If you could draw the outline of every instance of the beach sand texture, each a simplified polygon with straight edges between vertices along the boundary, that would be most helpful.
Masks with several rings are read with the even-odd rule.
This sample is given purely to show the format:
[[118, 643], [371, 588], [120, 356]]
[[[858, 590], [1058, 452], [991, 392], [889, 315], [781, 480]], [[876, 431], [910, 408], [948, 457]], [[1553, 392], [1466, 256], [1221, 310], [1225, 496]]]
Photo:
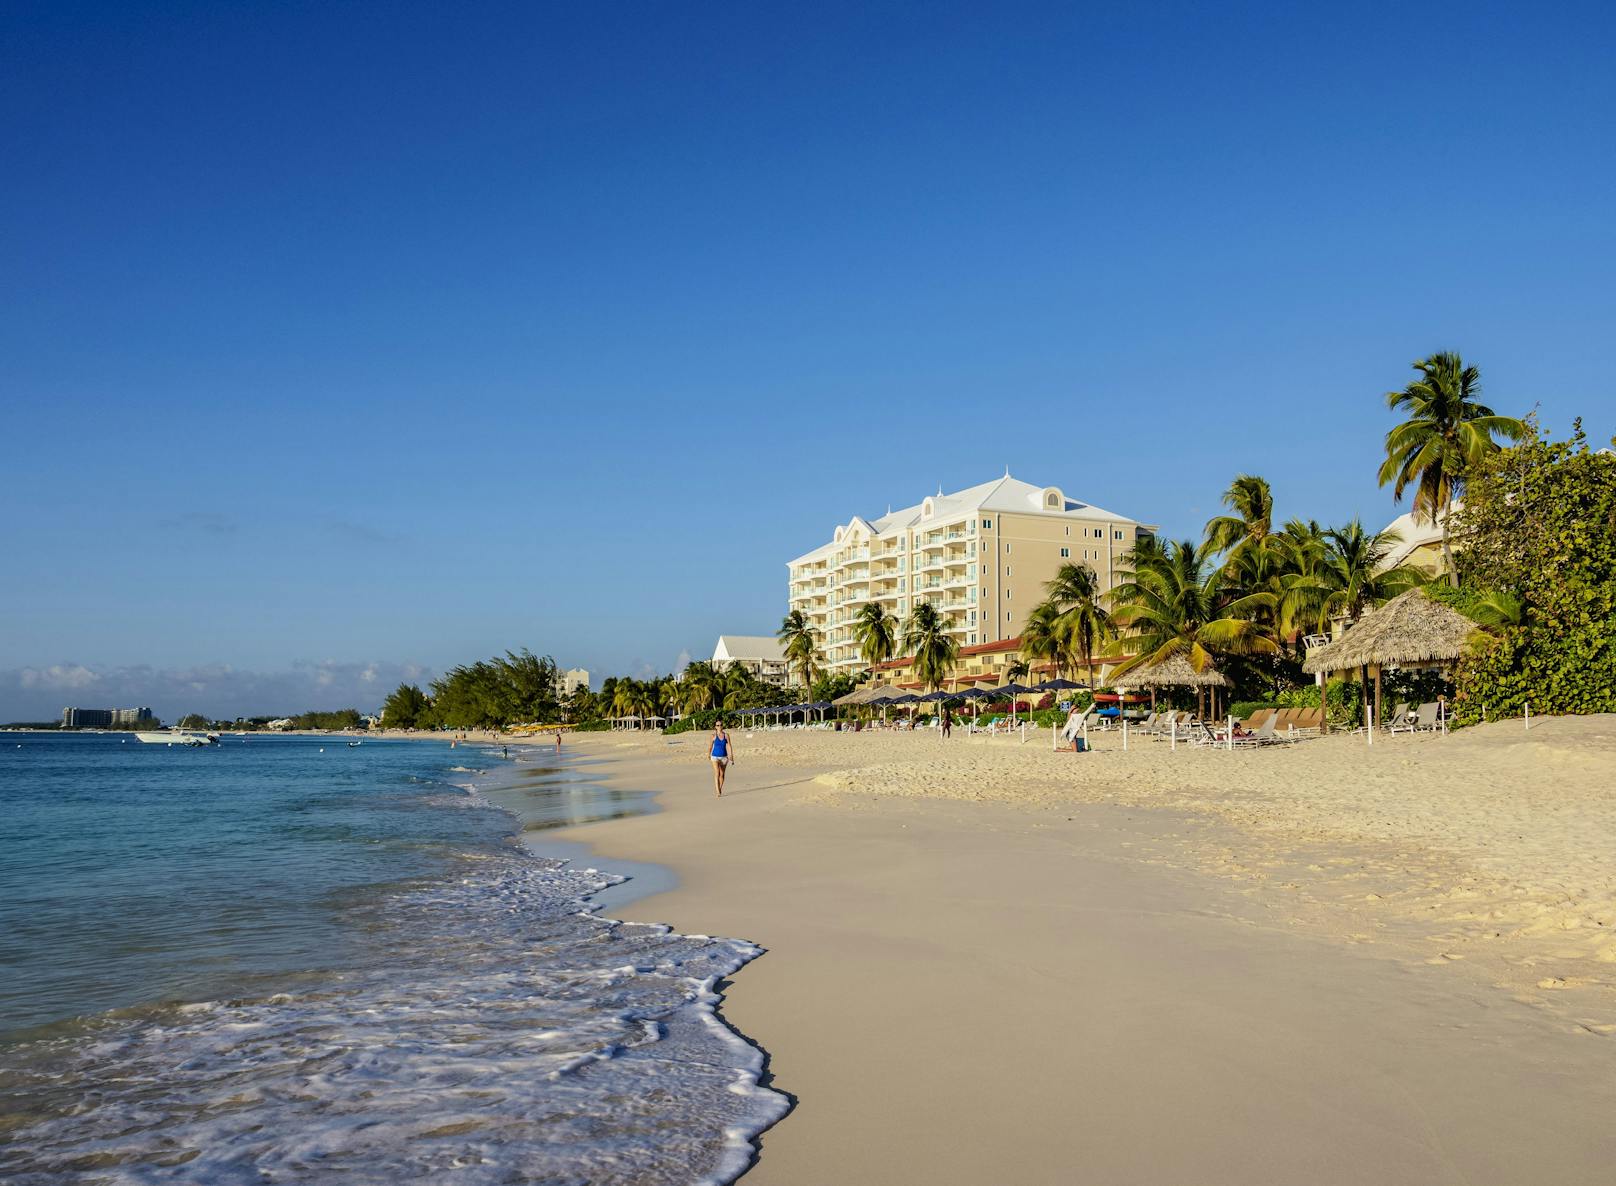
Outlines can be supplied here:
[[1354, 737], [1317, 739], [1288, 750], [1225, 753], [1099, 738], [1094, 755], [1054, 754], [1042, 743], [899, 733], [739, 732], [730, 793], [714, 802], [701, 737], [577, 735], [567, 742], [616, 783], [661, 791], [665, 813], [572, 830], [603, 855], [667, 862], [681, 886], [624, 908], [628, 916], [747, 938], [770, 949], [727, 990], [725, 1016], [771, 1054], [776, 1087], [799, 1096], [799, 1108], [767, 1135], [749, 1182], [1610, 1183], [1616, 1162], [1610, 963], [1616, 815], [1609, 786], [1616, 721], [1609, 717], [1493, 725], [1446, 738], [1398, 737], [1368, 750]]

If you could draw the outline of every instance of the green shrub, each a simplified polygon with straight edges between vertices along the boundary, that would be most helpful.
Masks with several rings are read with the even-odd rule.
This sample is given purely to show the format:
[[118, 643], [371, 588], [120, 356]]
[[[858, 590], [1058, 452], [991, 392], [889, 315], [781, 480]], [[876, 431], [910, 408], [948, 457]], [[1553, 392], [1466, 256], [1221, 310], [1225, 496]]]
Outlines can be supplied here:
[[1521, 714], [1529, 703], [1533, 713], [1564, 714], [1616, 712], [1616, 455], [1591, 451], [1579, 420], [1570, 441], [1552, 442], [1542, 435], [1484, 459], [1468, 480], [1458, 534], [1465, 588], [1442, 598], [1470, 615], [1483, 617], [1479, 603], [1489, 591], [1510, 595], [1518, 612], [1491, 616], [1493, 636], [1480, 640], [1458, 664], [1454, 718], [1459, 725]]

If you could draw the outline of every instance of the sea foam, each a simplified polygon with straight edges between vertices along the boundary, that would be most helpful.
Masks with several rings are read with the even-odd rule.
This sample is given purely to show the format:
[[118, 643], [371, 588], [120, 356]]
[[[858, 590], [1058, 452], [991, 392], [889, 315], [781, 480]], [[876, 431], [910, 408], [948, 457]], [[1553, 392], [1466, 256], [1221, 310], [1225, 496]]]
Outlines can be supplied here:
[[366, 907], [357, 932], [375, 948], [360, 970], [333, 974], [298, 992], [106, 1016], [69, 1035], [10, 1048], [0, 1071], [0, 1177], [19, 1186], [52, 1183], [288, 1183], [393, 1184], [402, 1182], [591, 1184], [725, 1183], [749, 1165], [757, 1134], [787, 1112], [788, 1098], [762, 1084], [763, 1055], [719, 1019], [717, 984], [761, 952], [751, 944], [606, 919], [590, 912], [584, 900], [617, 879], [514, 851], [465, 863], [453, 882], [414, 886]]

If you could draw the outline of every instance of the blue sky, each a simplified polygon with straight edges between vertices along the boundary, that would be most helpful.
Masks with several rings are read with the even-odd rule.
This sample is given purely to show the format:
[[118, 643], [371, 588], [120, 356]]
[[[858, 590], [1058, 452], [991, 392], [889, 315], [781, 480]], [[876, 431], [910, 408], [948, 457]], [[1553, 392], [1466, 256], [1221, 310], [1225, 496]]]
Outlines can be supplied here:
[[770, 631], [783, 611], [785, 561], [849, 518], [1012, 471], [1182, 534], [1197, 531], [1236, 472], [1267, 475], [1285, 515], [1383, 522], [1396, 512], [1373, 478], [1388, 417], [1381, 399], [1425, 353], [1455, 348], [1480, 365], [1494, 406], [1609, 437], [1616, 406], [1603, 349], [1616, 313], [1610, 6], [938, 5], [88, 5], [17, 3], [0, 10], [0, 277], [1, 546], [0, 721], [116, 696], [180, 711], [276, 711], [363, 701], [393, 678], [524, 645], [600, 672], [667, 669], [720, 633]]

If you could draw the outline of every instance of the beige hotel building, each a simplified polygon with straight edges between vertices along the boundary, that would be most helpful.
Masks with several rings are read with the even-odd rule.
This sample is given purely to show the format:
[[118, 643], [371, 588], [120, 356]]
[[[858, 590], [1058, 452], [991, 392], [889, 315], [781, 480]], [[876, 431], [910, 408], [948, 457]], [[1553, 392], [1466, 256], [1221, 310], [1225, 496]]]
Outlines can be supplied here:
[[836, 529], [827, 543], [789, 562], [789, 606], [805, 613], [820, 639], [830, 670], [854, 672], [864, 666], [853, 630], [857, 614], [866, 601], [878, 601], [902, 622], [919, 602], [929, 600], [946, 618], [965, 655], [1012, 652], [1026, 614], [1044, 598], [1046, 586], [1062, 563], [1088, 564], [1105, 590], [1116, 584], [1118, 566], [1138, 537], [1154, 534], [1156, 528], [1068, 497], [1059, 487], [1032, 485], [1006, 476], [953, 494], [938, 493], [915, 505], [872, 520], [856, 516]]

